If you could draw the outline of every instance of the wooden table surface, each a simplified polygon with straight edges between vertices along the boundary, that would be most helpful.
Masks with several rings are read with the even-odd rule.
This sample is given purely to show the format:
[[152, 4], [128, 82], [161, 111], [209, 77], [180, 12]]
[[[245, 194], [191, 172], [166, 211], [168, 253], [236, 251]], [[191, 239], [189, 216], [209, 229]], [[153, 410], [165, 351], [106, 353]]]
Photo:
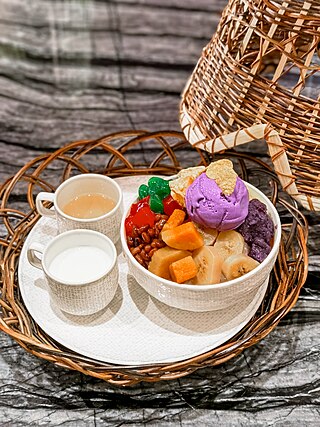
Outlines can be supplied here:
[[[52, 151], [72, 140], [98, 137], [108, 133], [124, 129], [179, 130], [178, 111], [181, 91], [203, 48], [214, 32], [226, 0], [32, 0], [0, 0], [0, 183], [15, 173], [29, 160], [45, 152]], [[319, 215], [305, 212], [310, 225], [309, 252], [310, 257], [309, 276], [296, 306], [281, 322], [275, 330], [257, 345], [246, 350], [238, 357], [216, 368], [206, 368], [181, 379], [152, 384], [144, 383], [128, 388], [118, 388], [79, 373], [63, 369], [28, 354], [14, 341], [4, 333], [0, 333], [0, 426], [47, 426], [154, 425], [285, 426], [320, 425], [320, 306]], [[253, 149], [261, 159], [266, 159], [265, 146], [255, 144]]]

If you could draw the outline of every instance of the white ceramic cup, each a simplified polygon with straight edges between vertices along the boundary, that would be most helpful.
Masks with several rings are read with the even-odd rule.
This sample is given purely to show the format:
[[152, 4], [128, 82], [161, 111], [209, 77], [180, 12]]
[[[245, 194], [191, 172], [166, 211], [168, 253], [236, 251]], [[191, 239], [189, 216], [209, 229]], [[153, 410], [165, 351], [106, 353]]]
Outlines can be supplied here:
[[[30, 244], [27, 253], [28, 262], [35, 267], [43, 270], [48, 286], [51, 299], [62, 311], [76, 315], [89, 315], [97, 312], [107, 306], [114, 296], [118, 285], [118, 275], [117, 254], [115, 246], [109, 238], [101, 233], [90, 230], [71, 230], [56, 236], [45, 248], [42, 244], [35, 242]], [[63, 256], [63, 262], [57, 263]], [[76, 262], [77, 268], [71, 268]], [[59, 269], [53, 267], [54, 263]], [[78, 252], [81, 247], [83, 252]]]
[[180, 309], [199, 312], [226, 309], [231, 306], [244, 299], [252, 300], [260, 289], [266, 289], [270, 274], [276, 260], [281, 239], [281, 224], [278, 212], [269, 199], [259, 190], [249, 183], [245, 183], [249, 192], [250, 198], [257, 198], [265, 204], [268, 212], [275, 226], [275, 233], [273, 245], [271, 251], [265, 260], [257, 267], [245, 275], [236, 279], [218, 284], [206, 285], [200, 285], [180, 284], [162, 278], [157, 276], [141, 266], [131, 253], [128, 247], [126, 239], [125, 224], [126, 213], [123, 217], [121, 228], [121, 241], [124, 253], [128, 263], [130, 273], [143, 288], [153, 297], [166, 304]]
[[[100, 232], [108, 236], [115, 244], [120, 236], [120, 229], [121, 219], [123, 212], [123, 200], [122, 191], [119, 185], [112, 179], [106, 176], [99, 174], [93, 174], [89, 173], [75, 176], [66, 180], [56, 189], [55, 193], [41, 192], [36, 196], [36, 207], [39, 214], [48, 217], [56, 217], [58, 229], [59, 233], [70, 230], [81, 229], [89, 229]], [[69, 202], [76, 197], [85, 194], [93, 194], [99, 193], [112, 199], [115, 203], [114, 208], [105, 214], [96, 218], [84, 219], [75, 218], [63, 212], [63, 207]], [[43, 205], [43, 201], [53, 202], [53, 209], [48, 209]]]

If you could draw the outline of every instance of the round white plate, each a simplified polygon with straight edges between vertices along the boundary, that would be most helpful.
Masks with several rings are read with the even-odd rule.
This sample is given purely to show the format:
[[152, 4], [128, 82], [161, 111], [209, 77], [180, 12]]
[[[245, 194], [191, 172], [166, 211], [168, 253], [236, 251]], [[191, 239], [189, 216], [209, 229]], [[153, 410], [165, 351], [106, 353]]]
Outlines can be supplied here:
[[[23, 300], [31, 316], [42, 329], [57, 342], [79, 354], [103, 362], [125, 365], [145, 365], [178, 362], [201, 354], [219, 346], [234, 336], [253, 316], [263, 299], [267, 285], [251, 300], [244, 301], [240, 304], [235, 301], [235, 305], [227, 310], [223, 310], [200, 313], [185, 311], [170, 307], [150, 297], [128, 273], [126, 262], [119, 249], [118, 261], [120, 273], [119, 286], [113, 301], [105, 310], [94, 315], [83, 317], [70, 315], [62, 312], [50, 301], [43, 273], [29, 264], [27, 258], [27, 249], [31, 242], [40, 242], [46, 245], [57, 233], [54, 219], [41, 218], [27, 237], [21, 253], [18, 272], [19, 284]], [[129, 206], [136, 194], [138, 186], [149, 179], [145, 176], [130, 178], [122, 178], [116, 179], [123, 189], [125, 207]]]

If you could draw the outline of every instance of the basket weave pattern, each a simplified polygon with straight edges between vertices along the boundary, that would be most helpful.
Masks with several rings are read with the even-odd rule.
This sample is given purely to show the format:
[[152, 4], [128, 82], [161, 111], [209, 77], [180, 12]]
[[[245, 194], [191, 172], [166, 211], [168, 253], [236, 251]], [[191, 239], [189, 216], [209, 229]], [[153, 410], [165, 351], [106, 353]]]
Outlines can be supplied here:
[[[286, 218], [282, 230], [282, 238], [278, 259], [271, 275], [265, 300], [252, 320], [234, 337], [222, 346], [193, 358], [173, 364], [167, 364], [145, 367], [141, 366], [133, 367], [109, 364], [89, 359], [68, 350], [54, 341], [40, 329], [27, 312], [20, 295], [17, 274], [20, 251], [28, 234], [39, 219], [34, 202], [36, 194], [40, 191], [53, 191], [62, 181], [75, 174], [88, 172], [103, 173], [112, 177], [144, 174], [171, 175], [186, 166], [186, 157], [196, 158], [194, 164], [207, 164], [210, 159], [202, 151], [193, 149], [184, 138], [182, 133], [174, 132], [151, 133], [135, 131], [130, 131], [110, 135], [94, 141], [80, 141], [72, 143], [51, 154], [46, 154], [31, 161], [0, 187], [0, 216], [7, 234], [0, 239], [0, 330], [8, 334], [26, 350], [34, 355], [66, 368], [76, 370], [116, 385], [127, 386], [143, 381], [153, 382], [178, 378], [189, 374], [202, 367], [218, 365], [236, 356], [245, 349], [255, 344], [272, 331], [284, 315], [294, 306], [307, 275], [307, 252], [306, 248], [307, 226], [304, 216], [296, 209], [295, 204], [280, 199], [277, 179], [268, 166], [262, 162], [241, 154], [229, 153], [243, 178], [250, 182], [253, 177], [261, 176], [262, 181], [270, 181], [270, 198], [281, 209]], [[151, 164], [141, 162], [141, 155], [135, 164], [130, 160], [137, 146], [141, 148], [141, 144], [158, 148], [157, 154]], [[20, 184], [26, 186], [25, 195], [27, 202], [24, 211], [14, 208], [11, 201]], [[54, 186], [46, 174], [53, 171], [58, 179]], [[185, 163], [180, 164], [178, 157], [181, 148]], [[97, 164], [102, 164], [101, 168], [97, 169]], [[91, 162], [92, 169], [86, 165]], [[186, 150], [191, 154], [186, 156]]]
[[320, 90], [311, 88], [320, 87], [320, 62], [319, 58], [320, 38], [320, 0], [300, 1], [294, 0], [270, 2], [266, 0], [230, 0], [223, 14], [216, 33], [205, 48], [191, 77], [184, 91], [181, 107], [181, 122], [187, 138], [191, 129], [196, 134], [189, 142], [202, 144], [206, 140], [212, 140], [236, 130], [249, 128], [255, 124], [270, 125], [280, 136], [290, 167], [285, 173], [289, 178], [294, 177], [296, 188], [289, 192], [306, 207], [313, 210], [320, 210]]

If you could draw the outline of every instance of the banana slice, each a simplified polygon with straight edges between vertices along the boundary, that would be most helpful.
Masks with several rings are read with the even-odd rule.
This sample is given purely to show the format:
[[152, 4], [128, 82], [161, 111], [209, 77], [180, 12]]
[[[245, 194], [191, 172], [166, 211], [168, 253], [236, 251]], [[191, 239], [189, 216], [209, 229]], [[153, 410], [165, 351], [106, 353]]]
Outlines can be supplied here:
[[218, 231], [215, 229], [211, 228], [207, 228], [195, 223], [194, 224], [197, 230], [201, 235], [202, 236], [204, 241], [204, 245], [209, 246], [214, 244], [216, 240], [218, 235]]
[[220, 232], [213, 247], [214, 249], [214, 253], [218, 254], [225, 261], [229, 256], [243, 253], [245, 249], [245, 242], [243, 236], [239, 233], [233, 230], [229, 230], [231, 231], [226, 231]]
[[243, 252], [245, 255], [249, 255], [250, 249], [249, 245], [245, 242], [244, 244], [244, 248]]
[[243, 254], [236, 254], [232, 255], [225, 260], [222, 265], [222, 272], [224, 276], [225, 276], [227, 280], [232, 280], [242, 276], [257, 267], [260, 263], [247, 255]]
[[213, 284], [220, 283], [221, 272], [221, 268], [223, 260], [213, 251], [213, 246], [204, 246], [199, 249], [195, 250], [192, 255], [194, 260], [197, 267], [198, 272], [196, 276], [190, 283], [197, 285]]

